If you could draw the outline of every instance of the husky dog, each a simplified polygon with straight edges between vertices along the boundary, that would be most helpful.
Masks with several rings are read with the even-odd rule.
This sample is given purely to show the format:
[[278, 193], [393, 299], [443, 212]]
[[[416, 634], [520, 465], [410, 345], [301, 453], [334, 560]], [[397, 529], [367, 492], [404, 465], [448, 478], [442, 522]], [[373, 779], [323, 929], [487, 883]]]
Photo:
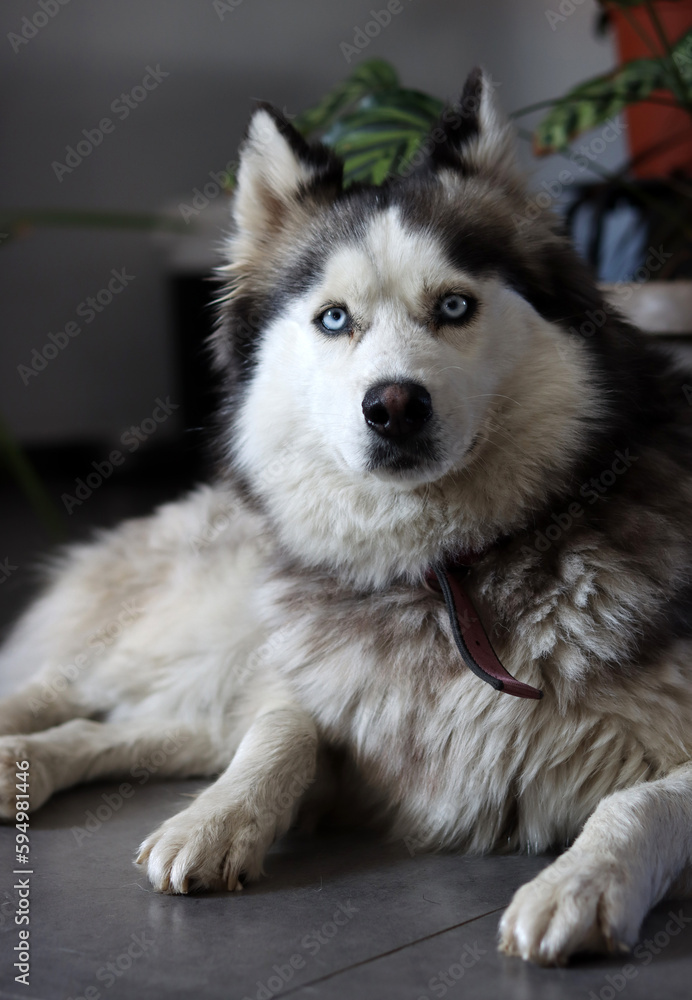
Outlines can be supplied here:
[[[447, 108], [416, 169], [381, 186], [342, 186], [342, 166], [327, 148], [308, 145], [271, 106], [257, 106], [242, 148], [220, 324], [213, 338], [215, 361], [227, 376], [220, 481], [68, 552], [48, 589], [14, 630], [3, 654], [30, 679], [0, 705], [0, 809], [12, 819], [16, 761], [29, 760], [31, 808], [78, 781], [127, 776], [146, 758], [164, 775], [220, 775], [214, 784], [144, 841], [138, 859], [159, 892], [236, 887], [260, 874], [265, 853], [302, 807], [316, 808], [333, 785], [396, 838], [409, 838], [421, 849], [532, 850], [573, 845], [514, 897], [501, 922], [501, 949], [544, 964], [565, 962], [574, 952], [632, 947], [647, 910], [665, 895], [692, 888], [692, 520], [691, 411], [683, 391], [684, 375], [607, 305], [548, 212], [539, 217], [513, 162], [512, 134], [495, 109], [488, 79], [474, 70], [458, 105]], [[484, 665], [468, 649], [491, 641]]]

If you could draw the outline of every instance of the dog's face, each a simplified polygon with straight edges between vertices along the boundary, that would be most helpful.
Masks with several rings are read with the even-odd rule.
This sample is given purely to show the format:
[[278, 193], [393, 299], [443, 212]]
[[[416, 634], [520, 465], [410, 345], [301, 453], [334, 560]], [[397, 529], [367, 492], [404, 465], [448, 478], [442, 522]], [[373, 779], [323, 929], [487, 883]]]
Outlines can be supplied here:
[[[511, 163], [511, 135], [498, 118], [481, 74], [473, 74], [426, 165], [408, 178], [383, 186], [341, 190], [340, 166], [323, 147], [307, 147], [287, 123], [265, 106], [255, 112], [243, 150], [234, 209], [236, 228], [230, 247], [232, 281], [225, 322], [216, 336], [217, 360], [234, 372], [229, 441], [233, 463], [273, 519], [285, 543], [300, 558], [346, 565], [352, 574], [375, 581], [400, 571], [415, 573], [439, 553], [506, 529], [566, 470], [585, 441], [585, 423], [597, 409], [588, 360], [557, 321], [592, 303], [572, 291], [583, 278], [579, 264], [545, 222], [529, 223], [526, 196]], [[568, 276], [560, 275], [558, 263], [566, 261]]]
[[[496, 278], [474, 275], [448, 261], [435, 236], [408, 228], [399, 208], [393, 205], [362, 220], [357, 239], [336, 240], [309, 288], [282, 304], [265, 331], [260, 349], [261, 369], [249, 390], [245, 422], [246, 434], [270, 435], [277, 416], [294, 424], [290, 439], [304, 441], [348, 475], [379, 480], [404, 488], [436, 481], [450, 471], [461, 471], [471, 462], [483, 433], [484, 422], [493, 411], [509, 375], [527, 346], [525, 333], [531, 322], [530, 310], [519, 296]], [[271, 403], [262, 384], [271, 371]], [[508, 343], [507, 330], [520, 330]]]

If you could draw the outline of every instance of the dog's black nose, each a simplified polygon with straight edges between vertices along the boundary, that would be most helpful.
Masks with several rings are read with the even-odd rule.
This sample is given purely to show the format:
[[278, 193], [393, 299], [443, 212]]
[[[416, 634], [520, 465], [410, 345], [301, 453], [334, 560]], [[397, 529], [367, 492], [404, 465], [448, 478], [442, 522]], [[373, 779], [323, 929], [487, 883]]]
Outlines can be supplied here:
[[416, 434], [430, 418], [432, 414], [432, 403], [430, 395], [424, 387], [414, 382], [398, 382], [396, 383], [380, 383], [370, 388], [363, 397], [362, 408], [367, 425], [383, 437], [400, 441]]

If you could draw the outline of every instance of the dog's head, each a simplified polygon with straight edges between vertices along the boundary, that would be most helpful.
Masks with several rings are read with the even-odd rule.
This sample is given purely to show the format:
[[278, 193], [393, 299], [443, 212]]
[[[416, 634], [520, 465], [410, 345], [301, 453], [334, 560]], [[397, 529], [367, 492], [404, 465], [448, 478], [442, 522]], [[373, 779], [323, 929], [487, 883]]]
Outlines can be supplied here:
[[214, 345], [217, 363], [231, 375], [225, 439], [228, 459], [274, 523], [283, 544], [301, 560], [342, 568], [351, 578], [370, 583], [419, 572], [426, 564], [459, 546], [480, 545], [522, 523], [561, 484], [586, 444], [588, 426], [600, 408], [590, 352], [567, 331], [601, 302], [592, 282], [549, 216], [536, 210], [514, 165], [512, 131], [497, 113], [489, 81], [477, 70], [468, 79], [459, 105], [448, 109], [426, 145], [425, 160], [407, 175], [378, 186], [343, 187], [341, 164], [325, 146], [309, 146], [273, 108], [261, 104], [254, 113], [242, 151], [234, 207], [235, 230], [229, 243], [228, 291]]

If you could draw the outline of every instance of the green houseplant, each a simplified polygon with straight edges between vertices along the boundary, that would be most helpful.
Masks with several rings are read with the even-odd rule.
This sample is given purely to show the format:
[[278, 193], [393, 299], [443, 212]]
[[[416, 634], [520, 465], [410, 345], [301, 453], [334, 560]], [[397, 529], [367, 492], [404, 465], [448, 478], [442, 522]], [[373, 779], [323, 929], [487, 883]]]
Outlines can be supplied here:
[[585, 81], [553, 103], [535, 131], [533, 139], [536, 154], [556, 153], [566, 155], [569, 145], [582, 134], [623, 113], [627, 123], [631, 158], [616, 174], [592, 165], [601, 182], [584, 188], [583, 200], [596, 216], [591, 263], [596, 266], [596, 253], [605, 216], [616, 206], [625, 204], [640, 216], [650, 244], [665, 246], [671, 257], [663, 276], [673, 278], [692, 277], [692, 11], [689, 4], [674, 0], [600, 0], [603, 24], [617, 31], [621, 61], [612, 71]]

